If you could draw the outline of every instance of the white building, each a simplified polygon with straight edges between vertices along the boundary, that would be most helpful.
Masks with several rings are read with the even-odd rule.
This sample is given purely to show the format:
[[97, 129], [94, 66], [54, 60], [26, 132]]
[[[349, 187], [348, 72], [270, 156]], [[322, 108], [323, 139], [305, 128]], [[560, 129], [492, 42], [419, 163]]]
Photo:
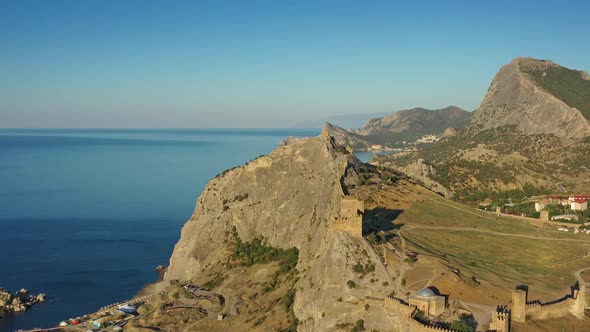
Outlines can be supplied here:
[[585, 211], [588, 209], [588, 201], [583, 199], [575, 199], [575, 200], [571, 202], [571, 208], [572, 210]]
[[557, 215], [552, 217], [551, 220], [578, 220], [578, 218], [576, 215], [572, 214], [567, 214], [563, 215]]
[[434, 135], [424, 135], [424, 136], [418, 139], [417, 142], [418, 143], [433, 143], [438, 141], [440, 139], [436, 136]]
[[538, 212], [539, 212], [545, 208], [545, 204], [538, 202], [536, 202], [535, 205], [535, 211]]

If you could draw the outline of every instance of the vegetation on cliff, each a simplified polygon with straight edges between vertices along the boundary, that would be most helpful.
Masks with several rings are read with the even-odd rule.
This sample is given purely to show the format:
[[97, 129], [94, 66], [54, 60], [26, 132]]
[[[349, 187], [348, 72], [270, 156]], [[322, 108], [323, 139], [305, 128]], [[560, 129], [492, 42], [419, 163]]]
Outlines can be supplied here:
[[574, 107], [582, 113], [586, 119], [590, 121], [590, 80], [584, 79], [580, 71], [570, 69], [559, 66], [550, 66], [546, 68], [530, 67], [524, 67], [523, 69], [533, 80], [538, 85], [571, 107]]
[[245, 243], [239, 238], [236, 228], [232, 227], [232, 237], [235, 242], [232, 257], [238, 261], [240, 265], [249, 266], [256, 264], [264, 264], [272, 262], [280, 262], [280, 273], [287, 273], [293, 270], [297, 264], [299, 254], [299, 250], [294, 247], [286, 250], [264, 245], [262, 238], [254, 238], [251, 242]]

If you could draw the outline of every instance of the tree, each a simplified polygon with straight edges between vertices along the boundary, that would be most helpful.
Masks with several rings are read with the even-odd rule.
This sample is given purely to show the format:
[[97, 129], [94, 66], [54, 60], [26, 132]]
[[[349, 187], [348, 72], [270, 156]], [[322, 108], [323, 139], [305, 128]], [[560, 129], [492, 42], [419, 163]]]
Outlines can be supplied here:
[[462, 320], [458, 320], [451, 323], [450, 329], [462, 332], [472, 332], [474, 331], [473, 327], [472, 327]]
[[354, 327], [353, 327], [351, 331], [353, 332], [357, 332], [364, 331], [365, 329], [364, 324], [364, 320], [361, 319], [356, 322]]

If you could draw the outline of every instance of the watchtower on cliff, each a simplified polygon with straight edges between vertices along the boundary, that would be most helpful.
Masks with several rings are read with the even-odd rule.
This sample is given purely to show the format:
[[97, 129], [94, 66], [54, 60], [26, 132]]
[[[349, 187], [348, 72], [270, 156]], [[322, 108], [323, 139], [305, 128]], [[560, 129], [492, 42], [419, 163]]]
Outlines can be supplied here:
[[340, 201], [340, 208], [339, 215], [333, 220], [332, 225], [335, 230], [347, 232], [356, 237], [362, 237], [362, 225], [364, 210], [364, 202], [360, 200], [354, 195], [344, 195]]
[[358, 199], [353, 195], [346, 195], [341, 199], [340, 208], [340, 217], [355, 217], [364, 213], [364, 202]]

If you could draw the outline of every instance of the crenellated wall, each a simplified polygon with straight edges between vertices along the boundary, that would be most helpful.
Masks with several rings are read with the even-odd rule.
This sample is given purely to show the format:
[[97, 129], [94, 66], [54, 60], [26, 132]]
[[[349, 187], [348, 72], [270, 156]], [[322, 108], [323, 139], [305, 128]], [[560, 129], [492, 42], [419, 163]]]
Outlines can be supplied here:
[[538, 300], [530, 301], [526, 300], [527, 291], [519, 290], [512, 291], [512, 320], [519, 322], [525, 322], [527, 318], [532, 319], [546, 319], [563, 317], [570, 313], [580, 319], [584, 318], [585, 296], [585, 285], [576, 284], [572, 289], [572, 294], [552, 301], [546, 302], [542, 302]]
[[510, 332], [510, 312], [504, 308], [499, 308], [498, 310], [492, 313], [491, 322], [488, 330], [499, 332]]
[[431, 332], [435, 331], [448, 332], [458, 332], [454, 330], [443, 327], [437, 326], [424, 324], [416, 320], [414, 317], [418, 311], [416, 307], [410, 305], [402, 299], [395, 297], [389, 296], [385, 298], [384, 305], [392, 307], [391, 309], [401, 313], [401, 319], [403, 320], [403, 324], [404, 330], [415, 332]]

